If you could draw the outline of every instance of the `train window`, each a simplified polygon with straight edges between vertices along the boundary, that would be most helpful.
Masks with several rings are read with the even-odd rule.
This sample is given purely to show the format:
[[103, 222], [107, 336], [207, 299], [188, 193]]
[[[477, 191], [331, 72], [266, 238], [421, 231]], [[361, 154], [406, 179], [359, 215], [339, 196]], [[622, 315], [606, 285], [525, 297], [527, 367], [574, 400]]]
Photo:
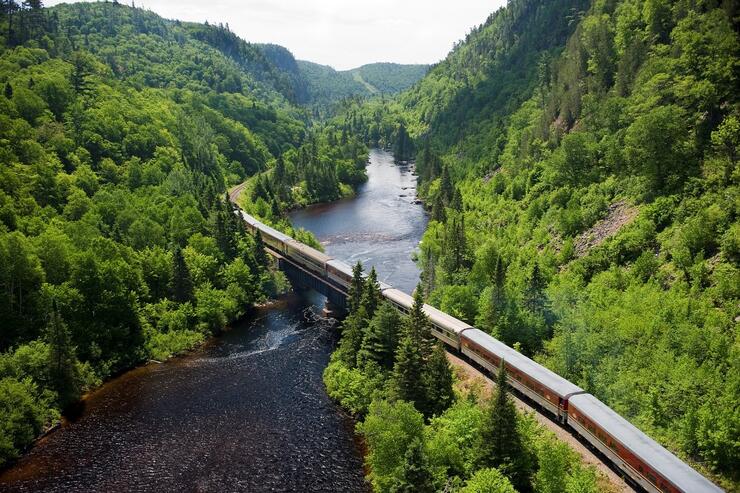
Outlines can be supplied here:
[[657, 480], [657, 478], [649, 472], [647, 472], [647, 475], [646, 475], [648, 479], [652, 484], [656, 484]]
[[638, 464], [638, 470], [641, 474], [645, 472], [644, 471], [643, 468], [641, 464]]

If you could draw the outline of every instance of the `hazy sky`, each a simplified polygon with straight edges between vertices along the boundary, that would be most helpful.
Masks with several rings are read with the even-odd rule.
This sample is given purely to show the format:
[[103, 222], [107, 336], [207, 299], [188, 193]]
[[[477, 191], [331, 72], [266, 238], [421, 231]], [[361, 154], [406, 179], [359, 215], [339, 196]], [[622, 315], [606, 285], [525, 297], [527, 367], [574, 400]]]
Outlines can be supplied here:
[[[434, 63], [445, 57], [455, 41], [463, 38], [470, 28], [485, 21], [489, 14], [505, 4], [505, 0], [249, 0], [135, 0], [137, 6], [147, 8], [167, 18], [199, 22], [229, 23], [230, 29], [249, 42], [269, 42], [282, 45], [290, 49], [297, 58], [333, 66], [338, 69], [346, 69], [373, 62], [383, 61], [403, 63]], [[50, 6], [63, 2], [58, 0], [46, 0], [44, 4]], [[118, 0], [129, 4], [132, 0]]]

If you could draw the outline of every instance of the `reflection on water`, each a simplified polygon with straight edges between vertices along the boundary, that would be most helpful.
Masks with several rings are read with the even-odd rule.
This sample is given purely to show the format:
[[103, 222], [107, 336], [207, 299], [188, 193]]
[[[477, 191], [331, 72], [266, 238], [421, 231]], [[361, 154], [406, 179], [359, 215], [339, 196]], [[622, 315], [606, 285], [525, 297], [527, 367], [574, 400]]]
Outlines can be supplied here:
[[324, 246], [327, 253], [351, 264], [361, 261], [366, 267], [375, 266], [379, 274], [379, 279], [408, 292], [412, 292], [419, 280], [419, 271], [410, 254], [416, 249], [426, 227], [427, 219], [422, 206], [415, 203], [416, 189], [416, 177], [411, 174], [407, 166], [396, 165], [391, 154], [381, 150], [372, 150], [370, 156], [370, 163], [367, 168], [368, 181], [359, 191], [356, 197], [348, 200], [315, 206], [294, 212], [291, 216], [293, 224], [313, 232]]

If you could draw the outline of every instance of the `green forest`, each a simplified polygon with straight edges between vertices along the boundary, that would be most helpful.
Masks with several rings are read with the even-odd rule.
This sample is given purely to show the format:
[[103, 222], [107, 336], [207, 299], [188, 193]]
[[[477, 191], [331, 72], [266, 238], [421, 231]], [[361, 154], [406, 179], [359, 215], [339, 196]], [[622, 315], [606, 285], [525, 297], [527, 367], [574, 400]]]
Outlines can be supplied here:
[[[148, 11], [107, 3], [65, 5], [45, 10], [39, 2], [10, 2], [0, 4], [0, 268], [0, 466], [15, 458], [85, 392], [109, 377], [148, 360], [161, 360], [197, 344], [246, 313], [251, 306], [290, 288], [285, 278], [267, 259], [260, 239], [246, 233], [225, 196], [227, 188], [252, 176], [271, 175], [270, 193], [254, 203], [276, 222], [283, 221], [281, 211], [288, 207], [338, 198], [364, 179], [365, 145], [350, 135], [312, 125], [305, 109], [296, 105], [297, 94], [288, 73], [272, 63], [261, 47], [244, 42], [223, 26], [198, 25], [165, 20]], [[310, 236], [298, 231], [296, 235], [310, 242]]]
[[488, 398], [476, 387], [463, 388], [458, 385], [442, 344], [432, 334], [430, 321], [423, 311], [423, 290], [420, 285], [414, 295], [414, 305], [407, 315], [402, 315], [382, 297], [374, 268], [365, 279], [359, 262], [353, 269], [353, 279], [348, 299], [349, 315], [344, 321], [340, 343], [324, 373], [324, 379], [329, 395], [360, 419], [357, 430], [364, 438], [367, 449], [365, 460], [369, 470], [368, 478], [375, 491], [429, 493], [437, 491], [457, 491], [463, 493], [490, 493], [539, 492], [592, 493], [609, 491], [609, 485], [600, 479], [593, 467], [585, 467], [576, 453], [528, 415], [519, 414], [510, 398], [504, 370], [500, 372], [496, 391]]
[[739, 11], [735, 0], [510, 0], [457, 43], [444, 60], [434, 65], [369, 64], [346, 72], [298, 60], [281, 45], [247, 43], [225, 26], [166, 20], [149, 11], [109, 1], [44, 7], [40, 0], [3, 0], [0, 9], [0, 468], [16, 459], [87, 392], [113, 376], [151, 360], [159, 361], [192, 348], [291, 286], [265, 253], [261, 237], [246, 233], [226, 193], [244, 183], [239, 206], [303, 242], [321, 248], [312, 234], [290, 226], [287, 211], [352, 195], [364, 181], [369, 146], [391, 149], [399, 162], [413, 161], [430, 221], [416, 257], [423, 273], [414, 311], [403, 317], [381, 300], [374, 271], [364, 280], [357, 265], [341, 340], [323, 377], [329, 394], [357, 417], [367, 451], [368, 478], [376, 491], [592, 492], [608, 487], [565, 445], [514, 407], [503, 380], [492, 394], [460, 384], [420, 309], [424, 300], [509, 344], [590, 392], [688, 463], [730, 491], [739, 489], [740, 437], [740, 190]]
[[423, 271], [421, 288], [428, 302], [512, 345], [592, 393], [692, 465], [730, 489], [737, 489], [740, 446], [740, 349], [737, 326], [740, 314], [740, 173], [738, 165], [740, 138], [738, 7], [735, 1], [653, 0], [563, 0], [555, 1], [513, 0], [473, 30], [415, 86], [389, 101], [348, 102], [337, 119], [370, 144], [394, 148], [398, 160], [414, 159], [420, 182], [419, 192], [432, 216], [417, 256]]

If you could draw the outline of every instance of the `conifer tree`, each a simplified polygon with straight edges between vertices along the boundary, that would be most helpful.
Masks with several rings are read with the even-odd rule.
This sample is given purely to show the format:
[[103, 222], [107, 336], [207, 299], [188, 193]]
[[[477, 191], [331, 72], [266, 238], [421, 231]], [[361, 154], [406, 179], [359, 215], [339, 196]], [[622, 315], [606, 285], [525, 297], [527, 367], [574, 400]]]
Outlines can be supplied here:
[[12, 99], [13, 95], [13, 89], [11, 83], [7, 81], [4, 90], [4, 94], [5, 98], [9, 100]]
[[443, 223], [447, 220], [444, 201], [441, 193], [439, 193], [434, 196], [430, 217], [431, 220]]
[[256, 229], [254, 239], [255, 237], [255, 248], [254, 253], [255, 261], [257, 265], [260, 270], [265, 270], [269, 266], [269, 262], [268, 255], [265, 249], [266, 248], [260, 231]]
[[191, 300], [193, 295], [193, 288], [191, 276], [183, 255], [181, 250], [178, 246], [173, 253], [173, 274], [172, 289], [174, 302], [175, 301], [183, 303]]
[[425, 382], [427, 394], [426, 400], [428, 404], [424, 412], [425, 416], [430, 417], [441, 414], [451, 405], [454, 400], [453, 382], [454, 380], [452, 370], [447, 359], [446, 353], [440, 342], [437, 342], [426, 365], [425, 374]]
[[365, 328], [368, 322], [367, 313], [364, 306], [360, 305], [360, 307], [343, 321], [342, 336], [338, 350], [341, 359], [348, 367], [353, 368], [357, 367], [358, 363], [358, 354], [362, 345]]
[[365, 281], [362, 276], [363, 268], [361, 263], [357, 262], [353, 268], [353, 275], [348, 292], [348, 308], [351, 314], [359, 308], [363, 295]]
[[433, 477], [424, 450], [423, 442], [417, 438], [411, 442], [405, 453], [403, 465], [399, 476], [391, 488], [391, 493], [431, 493], [435, 491], [433, 483]]
[[78, 400], [80, 396], [80, 381], [76, 356], [70, 331], [62, 319], [55, 300], [54, 300], [49, 323], [46, 329], [45, 338], [49, 346], [49, 369], [52, 386], [57, 393], [60, 407], [64, 408]]
[[370, 362], [374, 362], [381, 368], [389, 370], [393, 368], [395, 350], [398, 342], [398, 334], [401, 324], [401, 319], [399, 313], [389, 303], [381, 303], [370, 323], [366, 326], [361, 348], [358, 354], [358, 365], [363, 366]]
[[454, 187], [452, 198], [450, 202], [450, 208], [460, 213], [463, 209], [462, 196], [460, 191], [458, 187]]
[[377, 279], [377, 272], [373, 266], [365, 282], [362, 296], [361, 303], [365, 310], [368, 319], [373, 318], [381, 299], [381, 295]]
[[518, 415], [514, 404], [509, 395], [505, 363], [502, 359], [498, 372], [496, 392], [492, 395], [490, 404], [480, 432], [480, 466], [497, 468], [505, 473], [517, 490], [525, 491], [530, 489], [531, 460], [528, 453], [525, 449], [518, 427]]
[[426, 405], [426, 392], [423, 384], [424, 370], [424, 361], [421, 346], [413, 336], [411, 331], [407, 329], [400, 341], [395, 356], [395, 362], [393, 370], [393, 387], [398, 398], [413, 403], [418, 410], [423, 410]]
[[544, 290], [546, 286], [546, 282], [540, 270], [538, 262], [535, 261], [530, 274], [527, 279], [527, 283], [525, 295], [525, 305], [527, 309], [534, 313], [541, 313], [544, 308]]
[[73, 69], [71, 75], [71, 84], [74, 91], [77, 96], [85, 96], [90, 90], [88, 79], [90, 71], [87, 61], [81, 53], [76, 52], [73, 58]]
[[440, 180], [440, 193], [442, 200], [445, 205], [449, 205], [452, 200], [454, 190], [448, 168], [445, 164], [442, 169]]
[[431, 323], [423, 310], [424, 303], [422, 286], [419, 284], [414, 292], [414, 303], [409, 313], [406, 323], [406, 331], [409, 335], [414, 343], [419, 347], [423, 360], [427, 360], [431, 354], [433, 346], [436, 341], [431, 331]]

